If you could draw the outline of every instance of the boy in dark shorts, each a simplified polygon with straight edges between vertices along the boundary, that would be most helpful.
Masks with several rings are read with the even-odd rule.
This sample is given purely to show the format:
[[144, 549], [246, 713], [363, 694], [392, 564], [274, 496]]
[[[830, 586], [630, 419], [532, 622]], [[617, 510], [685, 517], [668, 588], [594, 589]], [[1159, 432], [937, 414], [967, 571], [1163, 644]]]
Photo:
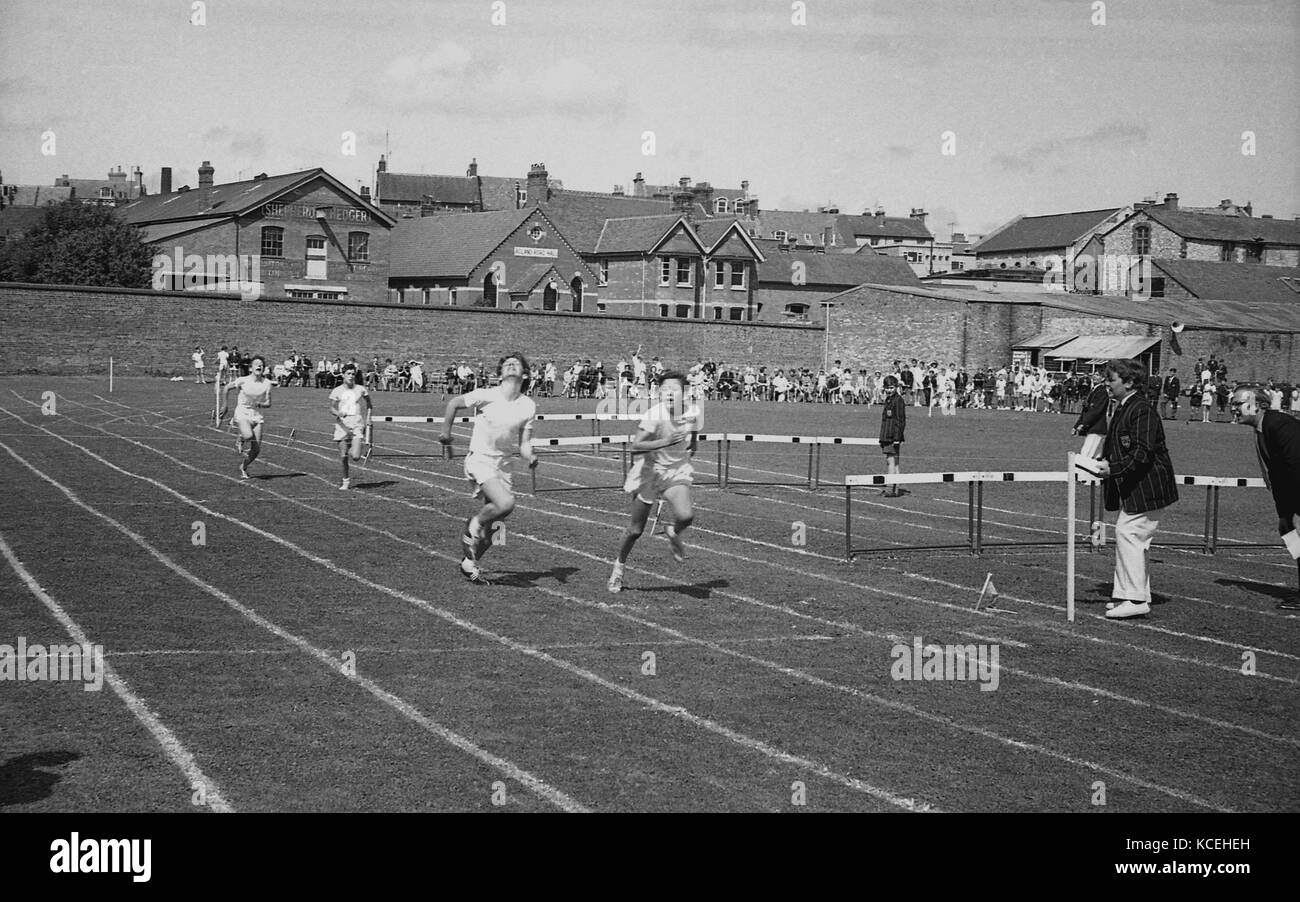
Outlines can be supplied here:
[[[884, 385], [886, 395], [883, 409], [880, 436], [880, 445], [886, 461], [887, 474], [896, 475], [900, 472], [899, 463], [900, 446], [904, 438], [906, 422], [906, 406], [899, 391], [899, 379], [893, 375], [885, 376]], [[891, 485], [881, 493], [886, 497], [896, 497], [906, 492], [896, 485]]]

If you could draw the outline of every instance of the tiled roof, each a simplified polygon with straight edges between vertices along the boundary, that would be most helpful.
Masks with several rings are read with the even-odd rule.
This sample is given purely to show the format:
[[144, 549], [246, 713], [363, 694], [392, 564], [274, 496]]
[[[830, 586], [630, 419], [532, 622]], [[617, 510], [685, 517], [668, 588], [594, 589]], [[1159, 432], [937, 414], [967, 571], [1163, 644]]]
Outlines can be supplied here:
[[94, 179], [85, 179], [69, 178], [68, 183], [78, 201], [100, 198], [102, 188], [109, 188], [111, 192], [110, 197], [115, 200], [128, 199], [137, 199], [141, 196], [135, 184], [128, 180]]
[[1156, 259], [1151, 263], [1197, 298], [1210, 298], [1237, 301], [1267, 303], [1278, 302], [1300, 305], [1300, 294], [1281, 280], [1290, 279], [1294, 285], [1300, 280], [1300, 267], [1282, 267], [1253, 263], [1238, 263], [1173, 259]]
[[595, 253], [607, 254], [628, 253], [647, 253], [654, 248], [678, 221], [682, 219], [680, 214], [671, 213], [665, 215], [610, 219], [606, 220], [595, 249]]
[[855, 237], [889, 237], [912, 238], [928, 241], [934, 237], [923, 221], [912, 217], [901, 217], [854, 215], [840, 214], [837, 223], [837, 230], [847, 244], [855, 244]]
[[595, 253], [606, 219], [664, 215], [673, 212], [671, 203], [640, 198], [619, 197], [560, 192], [542, 205], [548, 215], [563, 229], [565, 236], [583, 253]]
[[819, 212], [809, 212], [770, 210], [760, 210], [757, 219], [758, 238], [767, 239], [774, 239], [776, 231], [784, 231], [789, 236], [793, 236], [798, 242], [806, 234], [810, 236], [810, 241], [820, 245], [822, 240], [823, 229], [828, 226], [832, 228], [836, 246], [854, 246], [852, 234], [846, 236], [839, 231], [839, 214]]
[[14, 206], [42, 206], [50, 204], [57, 204], [71, 199], [73, 192], [71, 187], [63, 186], [38, 186], [18, 185], [12, 202]]
[[807, 285], [820, 286], [850, 287], [868, 283], [919, 287], [923, 284], [909, 265], [900, 257], [893, 257], [871, 252], [848, 254], [805, 252], [780, 252], [775, 241], [756, 240], [766, 259], [758, 267], [759, 283], [790, 285], [792, 272], [791, 264], [797, 260], [805, 265], [804, 277]]
[[1096, 210], [1028, 217], [1022, 217], [974, 246], [973, 250], [977, 255], [1028, 250], [1053, 250], [1069, 247], [1090, 231], [1123, 208], [1109, 208]]
[[1078, 337], [1078, 332], [1063, 332], [1043, 331], [1022, 340], [1014, 342], [1012, 347], [1016, 349], [1024, 348], [1037, 349], [1048, 349], [1060, 347]]
[[477, 181], [473, 178], [462, 176], [412, 174], [390, 172], [377, 173], [376, 185], [378, 196], [384, 204], [400, 202], [420, 203], [426, 195], [432, 197], [435, 203], [471, 205], [479, 201]]
[[399, 221], [392, 231], [390, 278], [436, 278], [457, 279], [464, 278], [534, 212], [528, 209], [425, 217]]
[[138, 227], [143, 243], [152, 244], [168, 240], [201, 228], [205, 228], [228, 221], [234, 217], [228, 217], [223, 219], [204, 219], [187, 221], [163, 223]]
[[508, 289], [508, 293], [531, 293], [537, 286], [549, 273], [554, 272], [562, 280], [552, 263], [539, 263], [528, 267], [520, 273], [514, 282]]
[[1170, 211], [1162, 207], [1147, 207], [1139, 211], [1184, 238], [1218, 241], [1247, 242], [1262, 239], [1266, 244], [1300, 246], [1300, 221], [1290, 220], [1253, 218]]

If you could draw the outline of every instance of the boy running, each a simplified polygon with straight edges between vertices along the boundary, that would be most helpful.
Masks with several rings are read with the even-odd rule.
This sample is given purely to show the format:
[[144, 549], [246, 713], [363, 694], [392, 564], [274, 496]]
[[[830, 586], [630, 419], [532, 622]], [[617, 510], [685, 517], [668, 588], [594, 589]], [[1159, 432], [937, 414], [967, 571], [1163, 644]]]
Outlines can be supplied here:
[[467, 521], [462, 539], [464, 558], [460, 565], [461, 574], [472, 583], [490, 585], [479, 567], [480, 560], [491, 546], [494, 525], [505, 519], [514, 509], [510, 464], [516, 453], [532, 468], [538, 463], [530, 443], [536, 412], [535, 402], [524, 393], [529, 371], [528, 362], [522, 354], [512, 353], [500, 359], [499, 366], [500, 384], [493, 388], [480, 388], [452, 398], [446, 404], [441, 441], [445, 446], [452, 443], [451, 428], [458, 411], [464, 408], [475, 409], [476, 415], [465, 463], [465, 475], [475, 486], [474, 496], [485, 500], [482, 509]]
[[333, 389], [330, 394], [331, 412], [335, 419], [334, 440], [340, 443], [343, 477], [340, 490], [351, 489], [349, 470], [349, 456], [353, 462], [359, 462], [366, 429], [369, 424], [372, 408], [368, 388], [356, 383], [357, 366], [350, 363], [343, 368], [343, 384]]

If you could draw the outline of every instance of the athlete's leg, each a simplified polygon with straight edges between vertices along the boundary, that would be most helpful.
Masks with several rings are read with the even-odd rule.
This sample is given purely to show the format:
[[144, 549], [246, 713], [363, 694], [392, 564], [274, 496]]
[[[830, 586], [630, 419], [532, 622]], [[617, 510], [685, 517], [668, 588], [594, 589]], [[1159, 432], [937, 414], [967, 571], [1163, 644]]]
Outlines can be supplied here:
[[632, 507], [630, 521], [622, 537], [617, 561], [619, 568], [626, 562], [634, 545], [643, 533], [653, 504], [643, 501], [639, 496], [634, 494], [632, 498]]
[[499, 478], [491, 478], [479, 486], [485, 500], [485, 504], [478, 514], [471, 518], [469, 526], [471, 535], [477, 539], [476, 557], [481, 558], [492, 545], [495, 525], [510, 515], [514, 508], [515, 498], [510, 488]]

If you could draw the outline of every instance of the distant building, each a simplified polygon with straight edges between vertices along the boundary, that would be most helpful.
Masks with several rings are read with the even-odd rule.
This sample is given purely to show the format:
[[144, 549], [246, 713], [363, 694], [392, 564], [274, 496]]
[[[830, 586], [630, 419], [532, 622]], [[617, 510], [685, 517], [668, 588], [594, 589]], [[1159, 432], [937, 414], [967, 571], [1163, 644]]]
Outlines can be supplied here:
[[807, 250], [765, 239], [755, 240], [765, 258], [758, 266], [758, 288], [755, 300], [761, 322], [800, 322], [820, 325], [825, 322], [825, 309], [820, 303], [846, 290], [866, 283], [918, 287], [922, 284], [910, 267], [900, 258], [875, 253], [869, 246], [857, 253], [849, 254]]
[[1066, 260], [1085, 252], [1085, 248], [1094, 235], [1113, 227], [1132, 211], [1132, 206], [1026, 217], [1017, 217], [987, 235], [973, 248], [978, 269], [1049, 269], [1053, 259]]

